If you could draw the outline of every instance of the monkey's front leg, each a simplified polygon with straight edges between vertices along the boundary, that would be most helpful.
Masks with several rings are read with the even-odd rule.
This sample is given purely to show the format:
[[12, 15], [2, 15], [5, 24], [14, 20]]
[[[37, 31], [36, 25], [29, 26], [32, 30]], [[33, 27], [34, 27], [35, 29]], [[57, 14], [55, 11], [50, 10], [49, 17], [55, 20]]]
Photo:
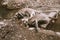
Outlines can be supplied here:
[[35, 20], [36, 26], [35, 27], [37, 33], [38, 31], [39, 33], [40, 29], [38, 26], [38, 22], [39, 21]]

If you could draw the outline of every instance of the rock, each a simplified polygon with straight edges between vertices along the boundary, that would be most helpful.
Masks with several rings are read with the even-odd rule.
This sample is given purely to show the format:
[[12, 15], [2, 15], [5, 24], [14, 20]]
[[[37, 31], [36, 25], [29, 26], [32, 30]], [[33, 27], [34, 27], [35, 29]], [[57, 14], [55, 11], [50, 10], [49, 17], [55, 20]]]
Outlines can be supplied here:
[[1, 4], [4, 6], [5, 6], [9, 9], [15, 9], [24, 7], [24, 4], [29, 0], [2, 0]]

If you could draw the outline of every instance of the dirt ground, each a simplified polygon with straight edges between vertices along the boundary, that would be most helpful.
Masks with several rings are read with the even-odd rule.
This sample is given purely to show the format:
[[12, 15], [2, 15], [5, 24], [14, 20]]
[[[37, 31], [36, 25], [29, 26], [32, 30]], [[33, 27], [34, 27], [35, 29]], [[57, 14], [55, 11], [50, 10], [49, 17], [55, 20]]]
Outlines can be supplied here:
[[[29, 29], [23, 26], [25, 25], [20, 25], [21, 22], [8, 21], [7, 20], [8, 25], [4, 26], [5, 27], [0, 28], [0, 40], [60, 40], [59, 37], [55, 36], [49, 35], [43, 33], [37, 32], [34, 30], [30, 31], [32, 30], [27, 30]], [[55, 28], [55, 30], [56, 30], [56, 29]]]

